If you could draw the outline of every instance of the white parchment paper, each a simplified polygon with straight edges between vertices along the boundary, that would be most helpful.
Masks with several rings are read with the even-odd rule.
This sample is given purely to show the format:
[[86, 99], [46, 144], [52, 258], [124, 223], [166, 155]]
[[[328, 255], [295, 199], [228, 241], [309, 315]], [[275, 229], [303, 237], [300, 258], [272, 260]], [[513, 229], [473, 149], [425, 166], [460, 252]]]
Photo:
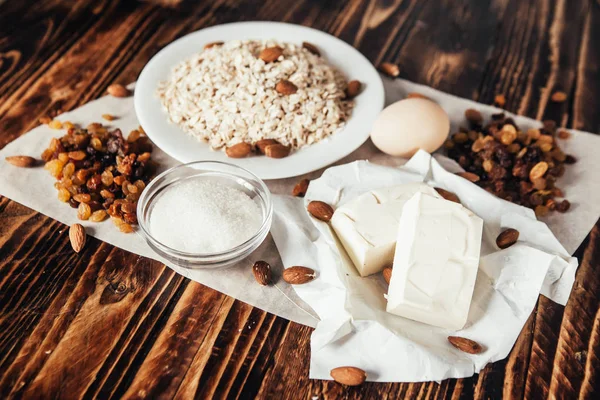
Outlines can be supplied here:
[[[478, 278], [494, 280], [496, 286], [484, 285], [475, 294], [475, 305], [471, 311], [474, 324], [461, 333], [487, 345], [496, 332], [487, 332], [487, 340], [482, 340], [473, 326], [499, 326], [510, 339], [499, 343], [478, 357], [465, 356], [448, 348], [444, 337], [428, 328], [410, 328], [418, 323], [403, 323], [390, 329], [377, 320], [387, 321], [390, 317], [384, 313], [383, 282], [369, 277], [366, 286], [350, 268], [347, 277], [338, 274], [346, 264], [340, 251], [332, 251], [330, 233], [321, 226], [315, 226], [305, 213], [302, 200], [275, 195], [276, 215], [272, 231], [281, 250], [283, 263], [270, 236], [250, 258], [225, 271], [185, 270], [168, 263], [152, 252], [139, 235], [123, 235], [110, 223], [83, 223], [92, 236], [134, 253], [159, 260], [186, 277], [279, 316], [314, 327], [322, 319], [312, 339], [311, 376], [329, 379], [327, 367], [331, 363], [363, 366], [369, 373], [369, 380], [426, 380], [468, 375], [488, 361], [504, 358], [512, 346], [540, 291], [562, 304], [566, 302], [572, 283], [573, 264], [566, 256], [577, 249], [600, 215], [600, 182], [597, 178], [597, 155], [600, 148], [600, 136], [571, 130], [573, 137], [560, 143], [566, 151], [579, 159], [557, 183], [573, 205], [567, 214], [552, 213], [546, 220], [551, 232], [542, 224], [533, 222], [530, 211], [515, 211], [496, 219], [486, 237], [492, 237], [498, 226], [518, 226], [524, 243], [510, 248], [508, 253], [490, 253], [482, 262]], [[43, 168], [17, 169], [3, 161], [8, 155], [30, 155], [38, 158], [53, 137], [65, 134], [41, 125], [0, 150], [0, 194], [69, 225], [78, 221], [75, 210], [57, 200], [52, 178]], [[463, 113], [466, 108], [476, 108], [487, 116], [498, 109], [453, 96], [403, 80], [384, 79], [387, 104], [403, 98], [410, 92], [421, 92], [437, 102], [450, 114], [454, 130], [464, 122]], [[83, 125], [99, 120], [102, 114], [109, 113], [118, 117], [111, 125], [122, 129], [125, 134], [137, 126], [132, 97], [120, 99], [107, 96], [58, 117]], [[256, 286], [249, 267], [255, 260], [264, 259], [271, 263], [278, 277], [284, 265], [299, 264], [299, 256], [308, 265], [319, 268], [320, 278], [308, 285], [294, 289], [279, 280], [276, 287]], [[335, 165], [369, 159], [371, 163], [351, 164], [345, 168], [356, 169], [358, 165], [381, 168], [381, 177], [386, 176], [387, 182], [396, 181], [398, 174], [409, 174], [408, 170], [384, 168], [373, 164], [395, 167], [403, 165], [407, 160], [390, 157], [378, 151], [370, 141]], [[408, 176], [423, 181], [424, 170], [430, 168], [437, 185], [452, 184], [452, 189], [472, 208], [477, 208], [476, 199], [465, 193], [461, 195], [455, 184], [443, 178], [444, 172], [433, 163], [418, 161]], [[288, 194], [299, 177], [267, 182], [273, 194]], [[152, 156], [162, 164], [162, 170], [178, 164], [157, 148]], [[518, 115], [515, 119], [521, 127], [540, 126], [539, 122]], [[336, 169], [332, 169], [317, 183], [311, 184], [311, 196], [321, 194], [317, 190]], [[497, 270], [493, 256], [509, 260], [501, 270]], [[449, 171], [456, 167], [449, 159], [437, 158]], [[369, 343], [389, 344], [366, 353]], [[333, 204], [349, 197], [350, 193], [341, 191]], [[384, 370], [387, 360], [395, 360], [393, 370]], [[320, 176], [322, 170], [307, 175], [311, 180]], [[516, 264], [515, 259], [527, 261], [526, 268]], [[518, 282], [514, 277], [515, 273], [525, 274]], [[520, 286], [525, 280], [528, 289], [524, 292]], [[312, 308], [301, 299], [312, 302]], [[410, 362], [411, 368], [400, 368]], [[286, 238], [280, 232], [294, 236]], [[537, 285], [537, 293], [530, 292]]]

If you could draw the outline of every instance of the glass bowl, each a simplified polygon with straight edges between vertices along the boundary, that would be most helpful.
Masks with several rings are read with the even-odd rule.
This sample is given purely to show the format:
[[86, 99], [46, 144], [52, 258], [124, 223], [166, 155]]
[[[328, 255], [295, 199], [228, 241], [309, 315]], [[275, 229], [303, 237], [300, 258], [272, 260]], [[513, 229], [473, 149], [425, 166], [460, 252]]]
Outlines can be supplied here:
[[[142, 193], [139, 199], [137, 209], [138, 223], [142, 234], [150, 247], [157, 253], [168, 260], [182, 267], [213, 269], [227, 267], [251, 254], [265, 239], [271, 227], [273, 208], [270, 192], [262, 180], [245, 169], [225, 162], [205, 161], [198, 161], [174, 167], [162, 173], [152, 180]], [[262, 224], [256, 233], [245, 242], [224, 251], [213, 253], [189, 253], [174, 249], [162, 243], [152, 236], [149, 218], [156, 201], [167, 188], [189, 179], [205, 179], [212, 182], [216, 181], [242, 191], [255, 201], [262, 213]]]

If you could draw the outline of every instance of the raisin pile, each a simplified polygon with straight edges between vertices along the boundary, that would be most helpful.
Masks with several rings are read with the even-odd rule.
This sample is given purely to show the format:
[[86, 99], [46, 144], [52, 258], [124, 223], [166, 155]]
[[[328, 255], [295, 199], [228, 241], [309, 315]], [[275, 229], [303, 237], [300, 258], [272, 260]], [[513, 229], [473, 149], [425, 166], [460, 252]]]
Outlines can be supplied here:
[[544, 121], [541, 128], [521, 131], [513, 119], [506, 116], [502, 113], [493, 115], [490, 122], [484, 126], [482, 116], [477, 110], [469, 109], [464, 113], [470, 125], [469, 129], [462, 128], [444, 143], [444, 147], [448, 156], [454, 160], [469, 173], [468, 178], [489, 192], [505, 200], [534, 209], [537, 216], [544, 216], [550, 211], [566, 212], [571, 204], [565, 199], [560, 201], [555, 198], [564, 198], [562, 190], [555, 185], [556, 180], [564, 174], [566, 164], [572, 164], [577, 160], [573, 157], [562, 152], [556, 139], [569, 137], [566, 131], [557, 132], [555, 121]]
[[85, 129], [70, 127], [67, 134], [60, 138], [53, 138], [49, 146], [42, 154], [41, 158], [46, 162], [45, 167], [57, 181], [55, 185], [59, 200], [68, 203], [72, 207], [77, 209], [78, 219], [99, 222], [110, 217], [118, 228], [125, 233], [133, 232], [133, 225], [137, 224], [136, 208], [139, 197], [156, 170], [156, 166], [151, 159], [152, 145], [141, 129], [131, 131], [126, 140], [119, 129], [109, 130], [100, 123], [92, 123]]

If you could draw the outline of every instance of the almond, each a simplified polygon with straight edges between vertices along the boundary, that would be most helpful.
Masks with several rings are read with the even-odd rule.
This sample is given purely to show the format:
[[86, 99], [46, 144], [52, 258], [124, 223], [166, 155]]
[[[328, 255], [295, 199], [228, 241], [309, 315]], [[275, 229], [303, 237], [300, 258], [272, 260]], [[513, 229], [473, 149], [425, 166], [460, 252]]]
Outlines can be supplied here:
[[277, 159], [287, 157], [290, 153], [291, 149], [289, 146], [285, 146], [281, 144], [273, 144], [266, 146], [264, 150], [264, 154], [268, 157]]
[[554, 102], [562, 102], [566, 101], [567, 97], [567, 95], [566, 93], [561, 91], [557, 91], [552, 94], [551, 99]]
[[469, 172], [459, 172], [455, 174], [474, 183], [479, 181], [480, 179], [481, 178], [477, 175], [473, 173]]
[[346, 96], [349, 98], [353, 98], [359, 94], [361, 89], [361, 82], [357, 80], [353, 80], [348, 83], [346, 91]]
[[290, 95], [296, 93], [298, 89], [296, 85], [291, 82], [287, 80], [282, 80], [277, 83], [275, 88], [278, 93], [285, 95]]
[[481, 113], [478, 111], [474, 109], [467, 109], [465, 112], [465, 116], [468, 121], [474, 124], [481, 125], [483, 121], [483, 117]]
[[385, 280], [388, 284], [389, 285], [391, 280], [392, 270], [392, 268], [391, 267], [387, 267], [383, 269], [382, 273]]
[[80, 224], [77, 223], [72, 225], [69, 229], [69, 237], [71, 245], [74, 251], [78, 253], [82, 250], [85, 245], [86, 241], [86, 233], [84, 227]]
[[254, 275], [255, 279], [260, 285], [265, 286], [269, 285], [271, 282], [271, 267], [267, 262], [263, 261], [257, 261], [253, 266], [252, 270]]
[[314, 45], [308, 42], [303, 42], [302, 45], [303, 49], [304, 48], [313, 54], [320, 56], [321, 54], [318, 48]]
[[332, 207], [328, 204], [324, 202], [320, 201], [311, 201], [307, 207], [307, 211], [315, 218], [325, 222], [329, 222], [333, 215], [334, 211]]
[[395, 64], [387, 62], [385, 62], [380, 65], [379, 70], [390, 77], [395, 78], [399, 76], [400, 72], [399, 66]]
[[270, 47], [263, 49], [259, 55], [259, 58], [265, 62], [268, 63], [276, 61], [283, 53], [283, 49], [282, 48], [278, 46], [273, 46], [275, 47]]
[[540, 161], [542, 162], [539, 162], [530, 170], [529, 177], [532, 182], [537, 179], [543, 177], [547, 171], [549, 167], [548, 163], [544, 161]]
[[314, 270], [310, 268], [301, 266], [294, 266], [289, 268], [288, 268], [283, 271], [283, 278], [287, 283], [292, 284], [304, 284], [313, 280], [317, 276]]
[[454, 193], [441, 188], [433, 188], [446, 200], [450, 201], [461, 204], [459, 197]]
[[519, 237], [519, 231], [512, 228], [508, 228], [499, 234], [496, 240], [496, 243], [499, 248], [502, 249], [508, 248], [517, 242]]
[[23, 168], [29, 168], [35, 166], [37, 162], [33, 157], [27, 156], [9, 156], [5, 158], [7, 162], [15, 166]]
[[255, 145], [261, 154], [265, 154], [265, 150], [267, 146], [275, 144], [280, 144], [277, 140], [271, 139], [261, 139], [255, 143]]
[[108, 94], [112, 95], [110, 96], [121, 98], [126, 97], [130, 95], [130, 91], [127, 88], [120, 84], [111, 84], [107, 89]]
[[355, 386], [360, 385], [365, 382], [367, 376], [366, 375], [365, 371], [356, 367], [348, 366], [344, 366], [335, 368], [330, 371], [330, 376], [337, 382], [341, 384], [351, 386]]
[[206, 44], [204, 47], [204, 49], [208, 49], [216, 46], [220, 46], [224, 44], [224, 42], [222, 41], [214, 41], [216, 42], [211, 42]]
[[231, 158], [243, 158], [247, 156], [251, 153], [252, 149], [252, 146], [248, 143], [242, 142], [229, 147], [227, 147], [225, 151], [227, 156]]
[[456, 336], [448, 336], [448, 340], [453, 346], [462, 351], [471, 354], [477, 354], [482, 353], [483, 349], [481, 345], [474, 341], [469, 339]]
[[292, 191], [292, 195], [296, 197], [304, 197], [307, 191], [309, 184], [310, 181], [307, 179], [302, 179], [295, 185]]

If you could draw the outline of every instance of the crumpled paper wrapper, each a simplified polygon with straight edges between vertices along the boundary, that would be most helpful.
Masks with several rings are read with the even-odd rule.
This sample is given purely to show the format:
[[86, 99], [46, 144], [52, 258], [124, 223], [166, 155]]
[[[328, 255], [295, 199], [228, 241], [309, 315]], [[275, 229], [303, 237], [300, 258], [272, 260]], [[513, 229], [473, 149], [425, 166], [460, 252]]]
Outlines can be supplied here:
[[[304, 212], [302, 200], [274, 196], [277, 205], [275, 222], [272, 231], [281, 247], [286, 240], [276, 233], [289, 228], [281, 225], [281, 216], [300, 223], [292, 231], [298, 240], [296, 247], [288, 246], [282, 255], [286, 266], [293, 265], [284, 260], [296, 257], [306, 247], [321, 252], [307, 252], [307, 266], [312, 259], [321, 261], [309, 266], [332, 267], [322, 271], [319, 279], [307, 285], [293, 288], [279, 280], [275, 286], [263, 287], [256, 284], [249, 267], [256, 259], [268, 260], [278, 277], [283, 267], [273, 240], [269, 237], [251, 257], [224, 271], [192, 270], [179, 268], [156, 255], [138, 234], [123, 235], [110, 223], [83, 223], [90, 235], [131, 252], [161, 261], [180, 274], [247, 303], [287, 319], [314, 327], [323, 318], [313, 337], [312, 376], [330, 379], [326, 370], [328, 356], [337, 366], [359, 360], [355, 364], [369, 370], [369, 380], [383, 381], [388, 380], [419, 381], [454, 376], [465, 376], [480, 368], [479, 358], [493, 360], [505, 357], [531, 309], [520, 302], [511, 305], [507, 315], [520, 315], [520, 323], [510, 324], [516, 331], [500, 350], [494, 347], [494, 358], [489, 351], [480, 356], [473, 357], [453, 352], [444, 341], [426, 340], [434, 335], [421, 332], [416, 339], [401, 334], [410, 330], [411, 322], [407, 320], [393, 331], [365, 317], [389, 318], [383, 313], [385, 288], [381, 280], [377, 291], [373, 283], [362, 284], [350, 268], [348, 281], [353, 283], [352, 289], [362, 295], [372, 297], [379, 308], [361, 307], [361, 298], [349, 299], [353, 312], [361, 318], [348, 319], [345, 296], [339, 294], [347, 289], [342, 285], [330, 287], [334, 277], [345, 263], [337, 259], [330, 259], [332, 251], [322, 227], [315, 227]], [[539, 289], [561, 304], [566, 302], [572, 280], [572, 269], [564, 269], [565, 256], [550, 256], [546, 246], [556, 250], [561, 242], [568, 254], [572, 254], [588, 234], [600, 215], [600, 182], [595, 175], [597, 168], [597, 154], [600, 149], [600, 136], [571, 130], [572, 138], [561, 142], [562, 149], [578, 158], [578, 162], [568, 167], [565, 176], [557, 182], [573, 205], [567, 214], [554, 213], [545, 219], [554, 236], [538, 223], [534, 224], [527, 210], [502, 217], [499, 224], [509, 226], [526, 225], [532, 228], [518, 227], [529, 252], [536, 253], [530, 248], [538, 246], [538, 260], [548, 256], [547, 267], [542, 261], [512, 268], [525, 274], [523, 280], [539, 282]], [[18, 169], [3, 161], [9, 155], [30, 155], [38, 158], [53, 136], [60, 137], [65, 133], [41, 125], [0, 150], [0, 194], [68, 225], [78, 222], [75, 210], [57, 200], [52, 177], [42, 168]], [[440, 104], [450, 114], [453, 130], [464, 123], [463, 113], [466, 108], [476, 108], [487, 116], [499, 109], [460, 98], [400, 79], [392, 80], [384, 78], [387, 104], [403, 98], [410, 92], [420, 92]], [[106, 96], [58, 117], [83, 125], [100, 120], [100, 115], [108, 113], [119, 117], [109, 125], [122, 129], [125, 134], [138, 126], [132, 98], [115, 98]], [[351, 155], [339, 161], [336, 165], [367, 159], [373, 164], [399, 167], [407, 161], [380, 153], [369, 141]], [[496, 272], [496, 286], [503, 293], [521, 293], [519, 286], [511, 287], [506, 277], [511, 275], [509, 266]], [[266, 182], [273, 194], [287, 194], [300, 177]], [[396, 360], [393, 370], [409, 359], [415, 374], [411, 375], [404, 369], [395, 377], [382, 372], [385, 359]], [[160, 162], [163, 170], [179, 163], [156, 148], [152, 157]], [[300, 297], [307, 298], [307, 291], [317, 293], [322, 300], [311, 309]], [[435, 370], [432, 365], [448, 365], [438, 361], [448, 359], [455, 361], [460, 356], [462, 361], [450, 369]], [[541, 125], [530, 118], [517, 116], [514, 120], [524, 128]], [[437, 158], [447, 170], [457, 167], [446, 158]], [[479, 276], [495, 276], [483, 262]], [[377, 349], [370, 354], [364, 352], [369, 343], [378, 343]], [[421, 356], [423, 363], [415, 367], [413, 354]], [[352, 331], [369, 331], [368, 335], [347, 335]], [[412, 171], [409, 176], [419, 180], [424, 174]], [[487, 345], [496, 333], [488, 332], [487, 340], [480, 341]], [[475, 200], [461, 197], [473, 209]], [[480, 304], [477, 298], [488, 294], [475, 292], [475, 303]], [[318, 177], [322, 170], [306, 175], [310, 178]], [[562, 271], [562, 275], [553, 276], [547, 271]], [[317, 185], [311, 185], [310, 196], [314, 195]], [[321, 291], [320, 284], [328, 286], [327, 291]], [[462, 334], [470, 335], [468, 326]], [[489, 317], [486, 312], [478, 321]], [[378, 364], [370, 365], [376, 357]], [[488, 301], [486, 308], [495, 305]], [[511, 251], [521, 248], [520, 244]]]
[[[403, 167], [391, 168], [360, 161], [328, 169], [322, 177], [311, 182], [305, 200], [279, 196], [276, 200], [272, 234], [285, 266], [304, 265], [316, 269], [318, 278], [306, 285], [297, 286], [296, 291], [317, 313], [321, 319], [312, 337], [310, 378], [329, 379], [329, 370], [342, 365], [351, 365], [364, 369], [372, 381], [426, 381], [465, 377], [480, 371], [487, 363], [506, 358], [541, 293], [564, 305], [573, 284], [577, 260], [569, 255], [544, 223], [537, 221], [531, 210], [499, 199], [472, 183], [446, 170], [430, 155], [420, 151]], [[311, 218], [306, 211], [306, 203], [312, 200], [322, 200], [336, 208], [368, 190], [413, 182], [422, 182], [449, 190], [457, 194], [463, 204], [484, 219], [481, 259], [467, 324], [460, 332], [435, 327], [390, 314], [385, 311], [387, 286], [380, 274], [364, 278], [359, 275], [329, 224]], [[485, 351], [478, 355], [469, 355], [454, 348], [446, 340], [450, 334], [473, 339], [484, 346]], [[517, 229], [521, 234], [517, 244], [503, 250], [496, 248], [495, 239], [502, 230], [509, 227]], [[454, 165], [445, 158], [449, 168]]]

